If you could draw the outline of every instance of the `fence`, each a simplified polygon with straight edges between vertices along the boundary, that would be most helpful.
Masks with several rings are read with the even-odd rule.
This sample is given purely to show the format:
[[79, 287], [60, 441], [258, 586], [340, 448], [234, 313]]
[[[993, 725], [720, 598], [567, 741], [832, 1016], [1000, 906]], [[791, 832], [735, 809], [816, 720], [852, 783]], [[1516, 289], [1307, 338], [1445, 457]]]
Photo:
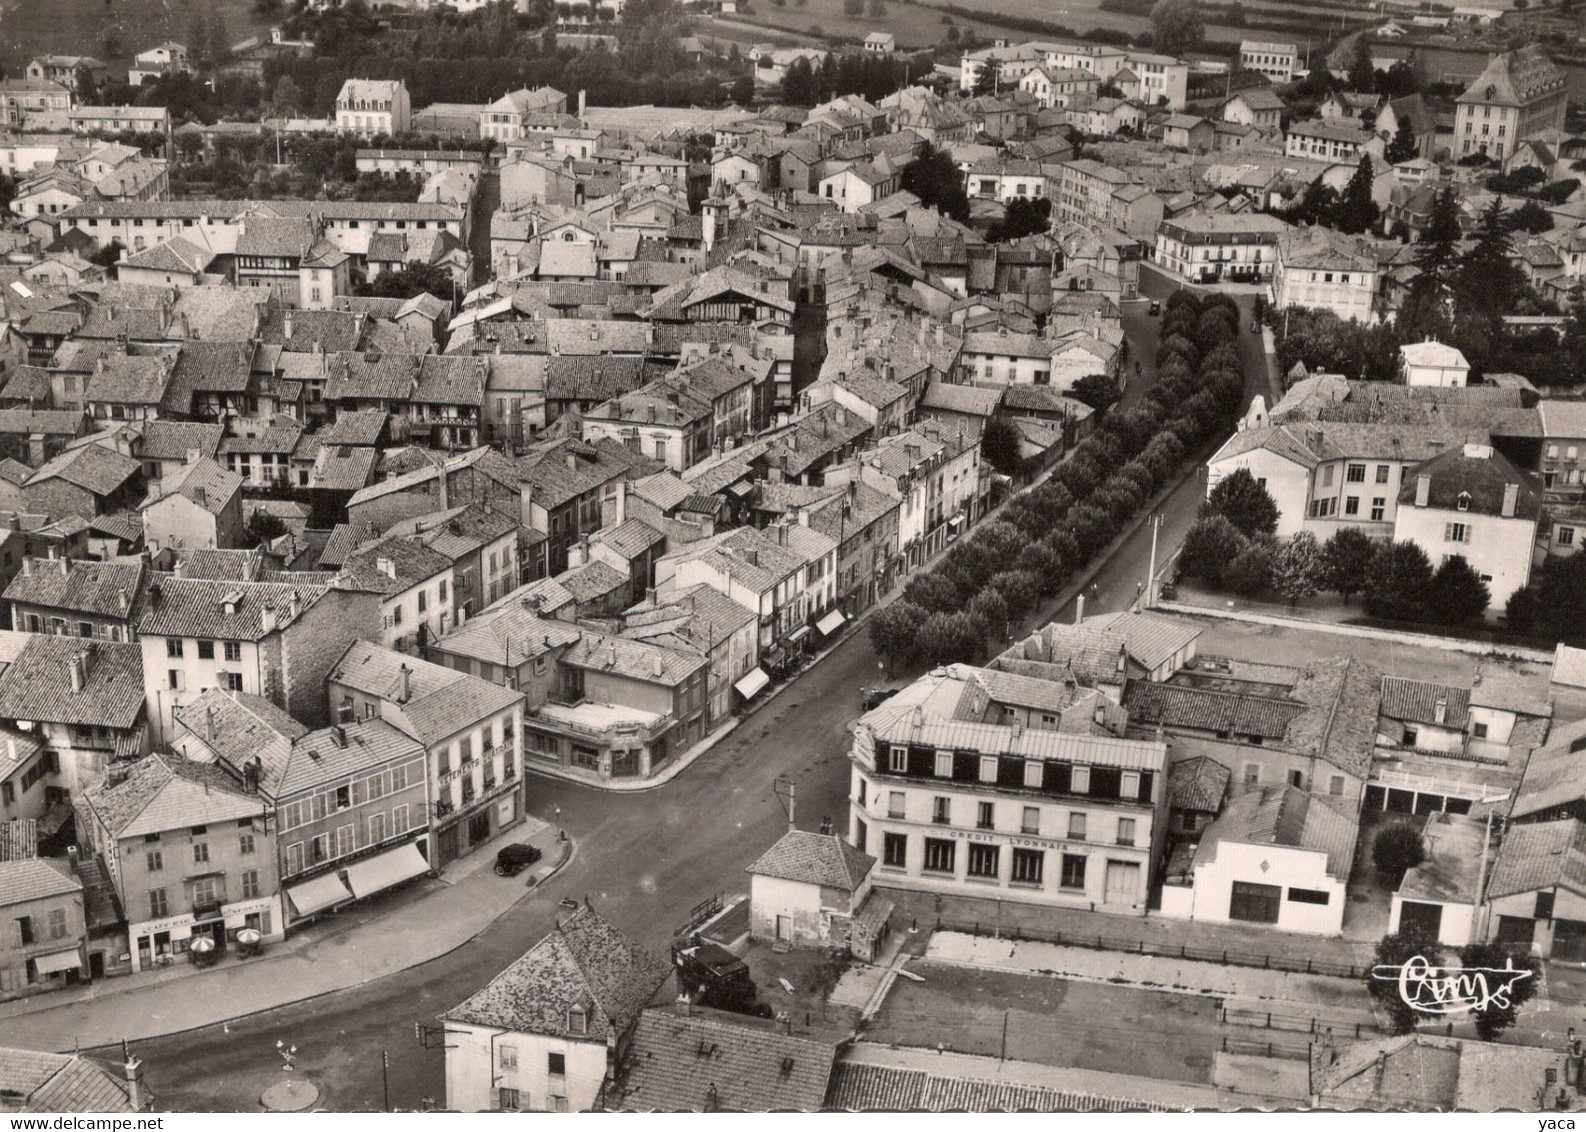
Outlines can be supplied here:
[[1352, 1038], [1356, 1040], [1382, 1032], [1381, 1027], [1374, 1022], [1331, 1022], [1311, 1016], [1224, 1006], [1219, 1013], [1222, 1024], [1318, 1036], [1330, 1033], [1335, 1038]]
[[1243, 1039], [1224, 1034], [1221, 1039], [1220, 1047], [1222, 1052], [1272, 1058], [1294, 1060], [1307, 1060], [1309, 1056], [1310, 1042], [1288, 1041], [1282, 1039], [1266, 1040]]
[[1156, 944], [1137, 938], [1111, 936], [1101, 933], [1038, 929], [1025, 926], [996, 926], [977, 921], [953, 921], [936, 918], [936, 931], [956, 931], [973, 935], [991, 935], [1012, 940], [1028, 940], [1095, 949], [1280, 971], [1359, 980], [1366, 977], [1367, 967], [1318, 959], [1289, 957], [1227, 949], [1193, 947], [1187, 944]]

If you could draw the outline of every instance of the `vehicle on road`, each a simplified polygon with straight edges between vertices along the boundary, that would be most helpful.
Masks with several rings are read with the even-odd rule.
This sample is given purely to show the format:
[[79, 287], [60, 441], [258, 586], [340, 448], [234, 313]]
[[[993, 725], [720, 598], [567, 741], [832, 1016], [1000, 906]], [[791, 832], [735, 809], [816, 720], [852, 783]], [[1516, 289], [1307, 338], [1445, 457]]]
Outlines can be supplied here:
[[496, 875], [506, 877], [515, 876], [541, 859], [542, 851], [535, 846], [525, 843], [515, 843], [504, 847], [498, 851], [493, 869]]
[[1161, 312], [1161, 303], [1157, 300], [1151, 300], [1149, 308], [1149, 314], [1152, 316], [1158, 316]]

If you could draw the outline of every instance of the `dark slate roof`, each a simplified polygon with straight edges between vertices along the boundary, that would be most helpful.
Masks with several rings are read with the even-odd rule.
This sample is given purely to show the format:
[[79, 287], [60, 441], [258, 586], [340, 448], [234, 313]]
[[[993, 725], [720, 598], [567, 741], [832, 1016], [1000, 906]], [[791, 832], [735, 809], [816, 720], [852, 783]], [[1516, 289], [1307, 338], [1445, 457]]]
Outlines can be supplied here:
[[[0, 718], [104, 726], [122, 730], [134, 727], [144, 710], [144, 696], [141, 651], [139, 644], [35, 634], [13, 663], [0, 672]], [[85, 653], [86, 671], [82, 692], [72, 690], [72, 665], [77, 655]]]
[[138, 462], [102, 445], [95, 443], [64, 451], [41, 466], [24, 486], [32, 486], [53, 478], [59, 478], [101, 496], [109, 495], [131, 477], [142, 470]]
[[1171, 765], [1169, 779], [1169, 797], [1171, 807], [1185, 810], [1215, 813], [1221, 809], [1231, 776], [1230, 769], [1208, 756], [1196, 756]]
[[1168, 728], [1180, 727], [1274, 740], [1284, 739], [1291, 721], [1305, 710], [1305, 705], [1287, 700], [1131, 679], [1124, 695], [1124, 704], [1133, 722], [1148, 726], [1158, 724]]
[[836, 835], [790, 830], [745, 870], [751, 874], [841, 889], [852, 893], [862, 884], [876, 863], [876, 859], [861, 852]]
[[[1382, 680], [1380, 714], [1394, 720], [1444, 726], [1456, 730], [1463, 730], [1467, 721], [1469, 702], [1469, 689], [1400, 677], [1384, 676]], [[1441, 722], [1436, 719], [1437, 702], [1441, 700], [1444, 706], [1444, 717]]]
[[219, 424], [158, 419], [144, 423], [142, 430], [142, 442], [139, 452], [140, 458], [147, 460], [184, 460], [189, 452], [197, 451], [201, 457], [212, 458], [216, 455], [224, 435], [224, 427]]
[[[669, 963], [633, 944], [586, 903], [492, 980], [442, 1016], [444, 1021], [494, 1027], [508, 1031], [603, 1043], [628, 1030], [671, 973]], [[582, 1035], [571, 1035], [568, 1024], [569, 1009], [582, 1006], [587, 1016], [587, 1032]]]
[[645, 1112], [729, 1111], [733, 1112], [816, 1111], [823, 1106], [836, 1054], [835, 1041], [784, 1033], [776, 1021], [695, 1008], [687, 1015], [673, 1008], [652, 1008], [642, 1013], [619, 1074], [619, 1082], [608, 1106], [619, 1110]]
[[1573, 819], [1512, 825], [1504, 835], [1488, 886], [1488, 897], [1492, 899], [1543, 889], [1563, 887], [1579, 895], [1586, 895], [1586, 824]]
[[[8, 1094], [7, 1107], [17, 1105], [16, 1111], [44, 1113], [127, 1113], [135, 1111], [130, 1102], [128, 1088], [118, 1069], [112, 1069], [81, 1056], [0, 1047], [0, 1093]], [[152, 1101], [152, 1095], [145, 1090], [145, 1097]]]
[[1489, 454], [1482, 456], [1467, 456], [1465, 445], [1451, 449], [1405, 471], [1398, 500], [1401, 505], [1413, 504], [1417, 496], [1419, 477], [1430, 477], [1429, 507], [1442, 510], [1459, 510], [1459, 496], [1469, 494], [1468, 509], [1471, 514], [1500, 515], [1506, 486], [1518, 484], [1515, 516], [1522, 519], [1535, 519], [1541, 510], [1541, 493], [1531, 476], [1523, 472], [1498, 451], [1478, 446]]

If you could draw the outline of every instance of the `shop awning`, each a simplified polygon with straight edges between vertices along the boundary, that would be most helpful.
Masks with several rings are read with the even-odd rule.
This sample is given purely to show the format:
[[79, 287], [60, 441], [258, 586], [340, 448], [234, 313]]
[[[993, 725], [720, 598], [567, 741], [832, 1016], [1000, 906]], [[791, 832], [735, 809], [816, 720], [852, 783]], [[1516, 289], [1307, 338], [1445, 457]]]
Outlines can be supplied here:
[[311, 915], [353, 897], [336, 873], [329, 873], [302, 884], [288, 888], [285, 892], [299, 917]]
[[796, 644], [809, 634], [809, 625], [804, 625], [795, 630], [787, 635], [784, 639], [787, 644]]
[[75, 948], [41, 955], [34, 958], [38, 974], [45, 975], [80, 969], [81, 965], [78, 951]]
[[948, 523], [949, 527], [955, 529], [960, 527], [964, 524], [965, 520], [964, 516], [960, 515], [954, 515], [948, 519]]
[[746, 699], [752, 699], [770, 683], [770, 678], [761, 668], [756, 667], [734, 685], [735, 689]]
[[356, 898], [361, 898], [386, 889], [429, 871], [429, 864], [415, 843], [410, 842], [397, 848], [353, 864], [347, 869], [347, 882]]
[[816, 627], [823, 636], [829, 636], [845, 623], [846, 618], [840, 610], [832, 609], [816, 623]]

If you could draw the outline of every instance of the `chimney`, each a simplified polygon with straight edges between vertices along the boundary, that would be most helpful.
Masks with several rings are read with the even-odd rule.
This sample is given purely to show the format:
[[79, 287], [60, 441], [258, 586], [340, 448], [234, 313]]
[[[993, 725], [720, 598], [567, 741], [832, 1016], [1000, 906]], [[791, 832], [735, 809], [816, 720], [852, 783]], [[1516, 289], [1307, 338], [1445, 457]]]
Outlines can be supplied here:
[[78, 652], [72, 656], [70, 672], [73, 693], [79, 693], [83, 691], [86, 683], [87, 656], [86, 652]]
[[585, 114], [586, 102], [586, 91], [582, 89], [578, 92], [577, 111], [577, 115], [581, 120]]
[[266, 633], [273, 632], [277, 627], [279, 620], [278, 613], [274, 606], [267, 605], [260, 610], [260, 620], [261, 630]]
[[1519, 483], [1506, 483], [1501, 508], [1501, 516], [1507, 518], [1515, 517], [1517, 508]]
[[172, 571], [173, 578], [181, 578], [185, 576], [185, 559], [180, 559], [173, 564]]
[[22, 572], [25, 577], [32, 577], [32, 561], [30, 556], [24, 555], [22, 563]]
[[1448, 703], [1446, 696], [1440, 695], [1436, 700], [1434, 706], [1434, 723], [1441, 725], [1446, 722]]
[[291, 310], [287, 309], [284, 313], [283, 324], [284, 336], [289, 342], [293, 335], [293, 319]]
[[394, 561], [390, 558], [386, 557], [379, 557], [376, 563], [378, 571], [388, 577], [394, 580], [396, 576]]
[[1084, 614], [1084, 606], [1085, 598], [1082, 592], [1076, 599], [1075, 619], [1073, 624], [1077, 625], [1081, 624]]
[[406, 664], [402, 664], [399, 669], [399, 688], [398, 703], [405, 703], [409, 700], [411, 692], [411, 670]]
[[1419, 507], [1425, 507], [1429, 505], [1430, 477], [1423, 474], [1416, 477], [1416, 486], [1415, 505]]
[[142, 1063], [132, 1056], [128, 1050], [124, 1064], [124, 1070], [128, 1086], [128, 1103], [132, 1111], [140, 1112], [145, 1110], [146, 1102], [142, 1082]]
[[566, 454], [567, 470], [577, 472], [577, 459], [576, 454], [570, 450]]

